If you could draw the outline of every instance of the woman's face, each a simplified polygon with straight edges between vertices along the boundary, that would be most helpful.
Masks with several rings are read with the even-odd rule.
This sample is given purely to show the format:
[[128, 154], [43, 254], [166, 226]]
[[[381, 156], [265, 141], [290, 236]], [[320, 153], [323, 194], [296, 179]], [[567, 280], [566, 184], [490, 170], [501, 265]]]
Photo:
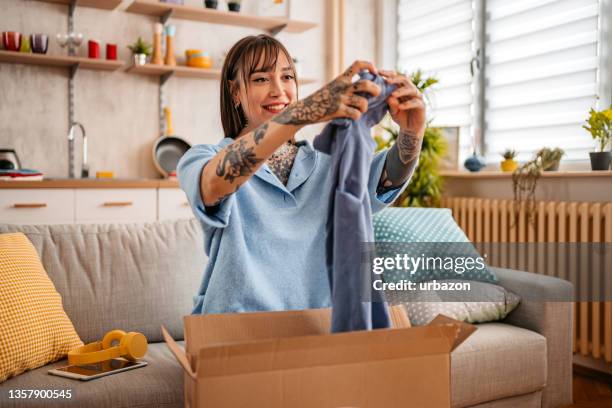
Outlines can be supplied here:
[[239, 92], [239, 99], [248, 120], [248, 126], [243, 130], [243, 134], [256, 128], [276, 115], [281, 112], [290, 104], [297, 100], [297, 87], [294, 73], [286, 56], [281, 51], [278, 56], [276, 65], [271, 71], [257, 71], [253, 72], [248, 80], [250, 84], [246, 87], [241, 84]]

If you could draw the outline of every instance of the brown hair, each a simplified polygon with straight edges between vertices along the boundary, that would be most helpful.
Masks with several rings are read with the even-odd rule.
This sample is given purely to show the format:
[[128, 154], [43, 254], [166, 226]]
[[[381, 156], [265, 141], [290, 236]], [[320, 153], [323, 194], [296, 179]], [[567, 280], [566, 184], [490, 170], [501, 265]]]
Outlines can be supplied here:
[[[287, 49], [277, 40], [269, 35], [262, 34], [255, 36], [248, 36], [238, 41], [230, 50], [225, 59], [221, 74], [220, 93], [220, 103], [221, 119], [225, 137], [236, 138], [247, 123], [245, 112], [241, 105], [237, 106], [234, 104], [233, 95], [240, 83], [248, 87], [250, 75], [257, 70], [270, 70], [275, 68], [280, 51], [284, 54], [289, 62], [294, 74], [294, 79], [297, 85], [297, 75], [293, 61]], [[263, 60], [263, 67], [259, 64]]]

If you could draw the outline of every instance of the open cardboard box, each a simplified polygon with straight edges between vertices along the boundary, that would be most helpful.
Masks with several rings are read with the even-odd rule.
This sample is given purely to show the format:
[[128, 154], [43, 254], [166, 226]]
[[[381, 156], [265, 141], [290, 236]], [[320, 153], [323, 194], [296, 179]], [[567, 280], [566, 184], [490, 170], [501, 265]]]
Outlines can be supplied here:
[[474, 332], [477, 327], [440, 315], [427, 326], [411, 327], [401, 307], [392, 307], [391, 312], [394, 328], [333, 334], [329, 333], [331, 318], [331, 309], [315, 309], [295, 311], [194, 315], [184, 317], [186, 351], [182, 350], [162, 326], [162, 331], [168, 346], [185, 371], [185, 406], [190, 408], [257, 407], [273, 408], [352, 407], [403, 407], [451, 407], [450, 368], [450, 352]]

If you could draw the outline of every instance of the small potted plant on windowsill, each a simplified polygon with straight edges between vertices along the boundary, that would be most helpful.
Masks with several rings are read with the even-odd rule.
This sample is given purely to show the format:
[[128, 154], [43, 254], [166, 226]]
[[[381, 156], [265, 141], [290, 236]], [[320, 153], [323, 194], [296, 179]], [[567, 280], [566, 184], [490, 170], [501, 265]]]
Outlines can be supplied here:
[[565, 153], [563, 149], [559, 148], [553, 148], [555, 149], [547, 148], [542, 148], [537, 152], [536, 156], [540, 158], [542, 165], [542, 171], [557, 171], [562, 157]]
[[598, 151], [592, 152], [589, 153], [592, 170], [608, 170], [612, 161], [612, 152], [606, 150], [612, 140], [612, 104], [608, 109], [601, 111], [596, 111], [592, 108], [589, 112], [590, 116], [586, 121], [588, 125], [583, 125], [583, 128], [589, 131], [593, 139], [597, 141], [597, 145]]
[[138, 40], [133, 44], [127, 47], [132, 51], [135, 65], [145, 65], [146, 63], [147, 57], [151, 55], [151, 45], [147, 43], [140, 37], [138, 37]]
[[238, 12], [240, 11], [241, 5], [241, 0], [229, 0], [227, 4], [228, 6], [229, 11]]
[[504, 159], [501, 163], [501, 168], [503, 172], [513, 172], [518, 166], [518, 162], [514, 159], [516, 156], [516, 151], [511, 149], [506, 149], [502, 155]]

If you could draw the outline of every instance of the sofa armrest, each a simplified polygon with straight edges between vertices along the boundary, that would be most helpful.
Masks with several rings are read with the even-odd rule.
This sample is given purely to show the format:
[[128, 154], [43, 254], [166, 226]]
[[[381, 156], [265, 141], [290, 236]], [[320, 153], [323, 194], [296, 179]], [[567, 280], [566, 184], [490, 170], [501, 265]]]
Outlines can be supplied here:
[[572, 359], [573, 311], [574, 287], [570, 282], [558, 278], [526, 272], [497, 268], [492, 268], [498, 277], [501, 286], [521, 296], [522, 300], [518, 307], [504, 319], [505, 323], [531, 330], [544, 336], [547, 341], [547, 384], [542, 394], [542, 407], [559, 407], [568, 405], [573, 403], [572, 394]]

